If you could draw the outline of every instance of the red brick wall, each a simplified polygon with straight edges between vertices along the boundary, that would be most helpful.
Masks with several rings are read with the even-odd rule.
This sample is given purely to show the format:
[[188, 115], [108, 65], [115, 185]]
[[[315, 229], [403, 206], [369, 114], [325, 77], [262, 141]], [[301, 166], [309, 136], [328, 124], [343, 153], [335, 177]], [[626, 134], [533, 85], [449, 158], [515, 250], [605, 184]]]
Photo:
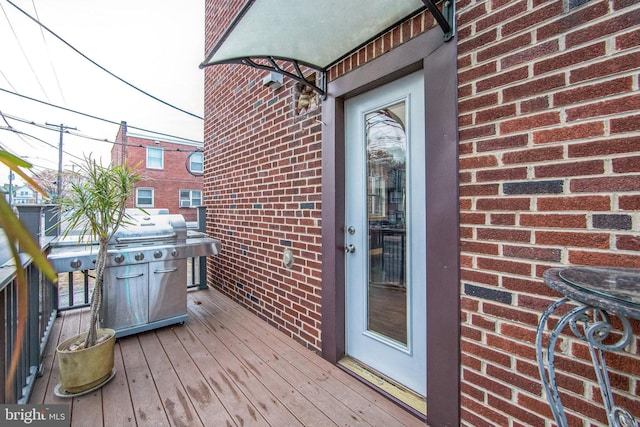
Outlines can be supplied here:
[[[557, 296], [542, 283], [541, 275], [547, 268], [569, 264], [640, 267], [640, 133], [638, 78], [640, 67], [640, 6], [639, 2], [593, 0], [568, 10], [561, 1], [462, 1], [457, 2], [458, 16], [461, 245], [462, 285], [462, 413], [466, 425], [542, 425], [551, 417], [535, 364], [534, 338], [540, 314]], [[606, 422], [586, 347], [576, 341], [565, 341], [558, 361], [560, 382], [568, 390], [563, 397], [571, 425], [596, 425]], [[610, 365], [616, 396], [623, 405], [640, 415], [637, 384], [639, 355], [612, 357]], [[629, 349], [637, 354], [637, 337]]]
[[[154, 208], [167, 208], [171, 214], [182, 214], [186, 221], [197, 221], [197, 210], [193, 208], [180, 208], [179, 190], [203, 190], [203, 177], [190, 174], [186, 168], [188, 156], [192, 152], [203, 148], [199, 146], [171, 143], [159, 139], [157, 145], [155, 140], [128, 135], [126, 145], [116, 144], [112, 150], [112, 160], [118, 164], [124, 150], [127, 163], [131, 167], [136, 167], [139, 172], [147, 178], [136, 184], [136, 188], [154, 188]], [[164, 169], [150, 169], [146, 167], [146, 146], [164, 148]], [[133, 197], [128, 203], [128, 206], [135, 207], [135, 191]], [[119, 132], [117, 141], [121, 143], [122, 137]]]
[[328, 71], [328, 81], [333, 80], [364, 64], [373, 60], [402, 44], [423, 33], [427, 30], [435, 26], [435, 22], [431, 14], [427, 12], [423, 12], [407, 20], [366, 45], [332, 67]]
[[[295, 117], [294, 82], [285, 78], [285, 85], [276, 91], [263, 87], [262, 80], [266, 73], [241, 66], [219, 65], [205, 69], [205, 202], [208, 207], [207, 232], [222, 241], [223, 253], [209, 259], [214, 271], [210, 278], [214, 285], [305, 346], [315, 351], [320, 351], [321, 156], [319, 113]], [[207, 15], [207, 35], [226, 27], [235, 13], [224, 8], [225, 14]], [[292, 251], [295, 261], [291, 269], [284, 268], [281, 257], [286, 248]], [[213, 10], [212, 2], [208, 2], [207, 11]]]

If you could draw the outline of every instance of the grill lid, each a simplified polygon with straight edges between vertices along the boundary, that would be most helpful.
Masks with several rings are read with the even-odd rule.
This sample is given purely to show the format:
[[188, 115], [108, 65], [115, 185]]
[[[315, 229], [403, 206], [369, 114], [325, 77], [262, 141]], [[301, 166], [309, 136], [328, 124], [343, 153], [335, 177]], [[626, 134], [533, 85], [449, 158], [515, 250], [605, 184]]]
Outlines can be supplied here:
[[186, 223], [183, 216], [178, 214], [160, 214], [158, 215], [135, 215], [129, 218], [129, 223], [120, 227], [112, 237], [109, 243], [111, 245], [132, 245], [143, 244], [149, 242], [182, 242], [186, 241], [187, 235]]

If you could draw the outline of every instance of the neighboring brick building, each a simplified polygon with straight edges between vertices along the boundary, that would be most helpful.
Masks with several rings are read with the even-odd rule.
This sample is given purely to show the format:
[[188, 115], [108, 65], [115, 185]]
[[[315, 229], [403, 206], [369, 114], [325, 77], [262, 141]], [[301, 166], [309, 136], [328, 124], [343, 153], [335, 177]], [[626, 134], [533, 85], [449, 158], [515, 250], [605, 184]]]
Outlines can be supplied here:
[[131, 167], [137, 167], [138, 171], [144, 175], [145, 179], [137, 183], [133, 198], [130, 202], [130, 207], [153, 208], [167, 208], [171, 214], [180, 214], [184, 216], [186, 221], [197, 221], [197, 211], [195, 207], [202, 205], [202, 179], [203, 161], [202, 144], [175, 140], [127, 132], [126, 122], [120, 126], [111, 154], [112, 162], [120, 164], [126, 161]]
[[[415, 289], [426, 286], [426, 322], [411, 325], [413, 335], [426, 335], [426, 421], [431, 425], [502, 426], [551, 425], [553, 420], [536, 365], [535, 336], [541, 313], [560, 295], [546, 287], [541, 275], [549, 268], [570, 265], [640, 266], [640, 2], [629, 0], [555, 0], [515, 1], [457, 0], [456, 9], [457, 34], [451, 42], [442, 42], [442, 31], [427, 10], [410, 17], [328, 68], [328, 97], [315, 109], [300, 111], [300, 85], [285, 77], [283, 87], [274, 91], [262, 84], [266, 71], [239, 65], [215, 65], [205, 68], [205, 159], [204, 202], [208, 209], [207, 233], [223, 241], [223, 252], [209, 261], [210, 283], [301, 344], [336, 363], [351, 352], [348, 327], [353, 306], [349, 302], [353, 259], [367, 253], [372, 266], [380, 248], [372, 240], [353, 240], [361, 235], [395, 231], [391, 216], [406, 213], [398, 205], [405, 195], [394, 187], [401, 179], [374, 184], [369, 174], [368, 198], [355, 198], [368, 214], [369, 223], [352, 224], [353, 199], [349, 184], [365, 172], [353, 170], [352, 133], [365, 126], [352, 121], [359, 113], [368, 126], [370, 116], [407, 126], [407, 121], [395, 118], [415, 109], [384, 101], [384, 110], [376, 110], [374, 100], [417, 76], [424, 83], [423, 102], [419, 90], [410, 92], [424, 110], [424, 128], [410, 131], [427, 141], [412, 170], [423, 169], [406, 192], [420, 186], [425, 208], [404, 225], [417, 231], [404, 237], [426, 242], [410, 250], [424, 255], [413, 263], [427, 265], [413, 273]], [[569, 425], [600, 426], [607, 422], [587, 347], [580, 341], [563, 334], [556, 364]], [[625, 352], [608, 359], [615, 401], [640, 417], [639, 322], [632, 321], [634, 335]], [[206, 49], [211, 51], [245, 2], [206, 0]], [[390, 196], [383, 208], [374, 208], [375, 197]], [[282, 261], [288, 250], [295, 261], [289, 269]], [[318, 71], [302, 67], [306, 76]], [[414, 207], [421, 203], [413, 192]], [[378, 274], [371, 268], [363, 276]], [[374, 169], [369, 151], [369, 171]]]

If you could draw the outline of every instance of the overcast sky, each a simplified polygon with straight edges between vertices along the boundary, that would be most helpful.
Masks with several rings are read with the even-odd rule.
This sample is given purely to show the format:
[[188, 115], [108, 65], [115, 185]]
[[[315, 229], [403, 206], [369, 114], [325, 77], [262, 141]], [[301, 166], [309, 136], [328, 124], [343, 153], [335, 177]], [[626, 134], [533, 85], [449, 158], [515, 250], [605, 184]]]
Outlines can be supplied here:
[[[203, 117], [203, 71], [197, 67], [204, 57], [204, 0], [10, 0], [35, 18], [79, 51], [116, 75], [160, 99], [199, 116]], [[127, 121], [128, 125], [200, 141], [203, 137], [203, 121], [173, 109], [138, 92], [96, 67], [46, 31], [5, 0], [0, 0], [0, 88], [112, 121]], [[106, 123], [47, 106], [0, 91], [0, 110], [6, 117], [12, 128], [40, 138], [46, 142], [4, 130], [8, 126], [0, 116], [0, 142], [1, 146], [33, 163], [35, 167], [57, 169], [59, 133], [14, 120], [9, 115], [40, 124], [50, 123], [77, 128], [77, 132], [93, 138], [114, 141], [119, 125]], [[112, 144], [64, 134], [63, 142], [63, 165], [66, 170], [81, 157], [90, 153], [108, 162]], [[0, 184], [8, 183], [8, 170], [0, 168]], [[131, 128], [130, 132], [142, 133]]]

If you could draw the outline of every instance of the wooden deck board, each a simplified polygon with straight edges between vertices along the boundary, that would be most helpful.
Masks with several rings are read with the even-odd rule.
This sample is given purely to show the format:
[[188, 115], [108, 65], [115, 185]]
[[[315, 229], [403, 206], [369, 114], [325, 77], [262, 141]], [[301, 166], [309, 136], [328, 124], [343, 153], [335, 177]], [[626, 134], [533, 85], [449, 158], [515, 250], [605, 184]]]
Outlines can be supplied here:
[[244, 395], [258, 410], [271, 426], [284, 425], [291, 426], [302, 425], [298, 419], [291, 413], [287, 409], [269, 390], [238, 358], [238, 349], [237, 344], [233, 342], [234, 337], [228, 333], [225, 326], [218, 323], [214, 317], [208, 315], [201, 309], [201, 305], [193, 305], [189, 314], [195, 318], [195, 322], [188, 324], [195, 329], [206, 326], [213, 332], [203, 342], [223, 368], [226, 376], [222, 378], [225, 383], [229, 383], [241, 390]]
[[[139, 339], [142, 348], [159, 396], [168, 417], [171, 425], [178, 426], [195, 426], [204, 425], [198, 416], [192, 403], [187, 397], [187, 393], [178, 376], [184, 374], [180, 368], [181, 360], [173, 361], [174, 365], [168, 358], [164, 351], [156, 333], [152, 332], [139, 334]], [[213, 419], [216, 422], [220, 421]]]
[[121, 347], [121, 343], [118, 340], [115, 345], [114, 360], [114, 368], [116, 371], [116, 375], [111, 381], [112, 385], [102, 388], [103, 420], [105, 426], [119, 426], [123, 427], [136, 425], [135, 414], [133, 408], [129, 387], [128, 378], [126, 374]]
[[[208, 423], [210, 422], [220, 426], [229, 425], [233, 423], [227, 411], [214, 392], [209, 384], [204, 380], [201, 372], [174, 332], [173, 328], [165, 328], [158, 331], [157, 335], [167, 356], [170, 360], [175, 370], [184, 389], [185, 395], [184, 400], [192, 402], [194, 408], [200, 420], [204, 420]], [[183, 330], [187, 328], [180, 327], [176, 329]], [[190, 422], [189, 425], [195, 425], [195, 422]]]
[[[119, 340], [122, 352], [123, 362], [125, 370], [122, 374], [126, 375], [134, 413], [137, 426], [166, 426], [170, 425], [167, 413], [163, 406], [162, 401], [157, 391], [155, 382], [153, 378], [137, 335]], [[113, 386], [108, 383], [104, 388]]]
[[234, 354], [241, 364], [243, 371], [247, 371], [248, 375], [253, 375], [275, 399], [295, 417], [297, 421], [289, 416], [289, 423], [299, 423], [303, 425], [311, 425], [320, 420], [327, 421], [326, 417], [314, 406], [313, 402], [298, 393], [292, 392], [292, 386], [276, 371], [263, 363], [257, 353], [261, 352], [260, 348], [254, 347], [248, 348], [238, 336], [233, 332], [230, 324], [220, 320], [219, 316], [223, 316], [223, 312], [218, 310], [214, 316], [201, 305], [193, 308], [192, 313], [196, 310], [209, 319], [212, 323], [217, 321], [218, 334], [224, 342], [228, 349]]
[[217, 291], [189, 290], [188, 307], [190, 316], [184, 325], [176, 325], [122, 338], [116, 342], [115, 357], [116, 375], [109, 384], [88, 395], [67, 399], [55, 397], [53, 391], [58, 382], [58, 371], [55, 350], [57, 343], [77, 333], [88, 316], [87, 310], [64, 312], [52, 327], [50, 341], [43, 360], [43, 376], [37, 379], [30, 403], [67, 403], [71, 406], [72, 426], [268, 426], [409, 426], [425, 424], [381, 395], [286, 336]]
[[225, 410], [233, 419], [235, 424], [247, 426], [267, 426], [268, 424], [251, 401], [246, 398], [239, 387], [232, 383], [231, 379], [220, 365], [190, 328], [177, 328], [175, 332], [178, 338], [182, 343], [185, 350], [189, 355], [193, 363], [197, 365], [202, 377], [196, 381], [198, 393], [193, 393], [196, 400], [218, 400]]
[[[244, 344], [237, 344], [237, 352], [245, 364], [259, 376], [264, 377], [265, 373], [270, 376], [264, 379], [266, 386], [271, 388], [275, 395], [283, 395], [286, 403], [295, 414], [302, 414], [306, 417], [300, 421], [305, 425], [314, 425], [322, 420], [331, 421], [337, 425], [363, 425], [363, 420], [353, 411], [317, 384], [315, 379], [300, 371], [299, 367], [294, 365], [284, 358], [275, 356], [274, 349], [265, 344], [262, 340], [242, 325], [247, 321], [234, 313], [243, 308], [225, 312], [209, 313], [227, 327], [231, 339]], [[249, 345], [252, 351], [246, 351]], [[306, 363], [305, 368], [310, 367]]]
[[49, 383], [51, 370], [55, 361], [55, 352], [56, 346], [53, 344], [59, 342], [60, 335], [62, 330], [63, 322], [58, 319], [51, 327], [49, 338], [49, 343], [45, 349], [41, 362], [42, 378], [41, 378], [35, 382], [30, 399], [32, 403], [44, 403]]
[[255, 340], [261, 340], [267, 343], [275, 360], [284, 358], [289, 365], [297, 366], [300, 370], [315, 375], [311, 379], [318, 382], [326, 392], [353, 408], [367, 407], [367, 411], [360, 411], [370, 424], [382, 423], [387, 421], [387, 425], [425, 425], [406, 411], [399, 411], [396, 405], [369, 387], [353, 379], [350, 375], [312, 353], [263, 322], [251, 322], [253, 315], [242, 308], [228, 312], [240, 317], [228, 320], [228, 324], [232, 327], [236, 325], [252, 325], [248, 329], [253, 335]]

